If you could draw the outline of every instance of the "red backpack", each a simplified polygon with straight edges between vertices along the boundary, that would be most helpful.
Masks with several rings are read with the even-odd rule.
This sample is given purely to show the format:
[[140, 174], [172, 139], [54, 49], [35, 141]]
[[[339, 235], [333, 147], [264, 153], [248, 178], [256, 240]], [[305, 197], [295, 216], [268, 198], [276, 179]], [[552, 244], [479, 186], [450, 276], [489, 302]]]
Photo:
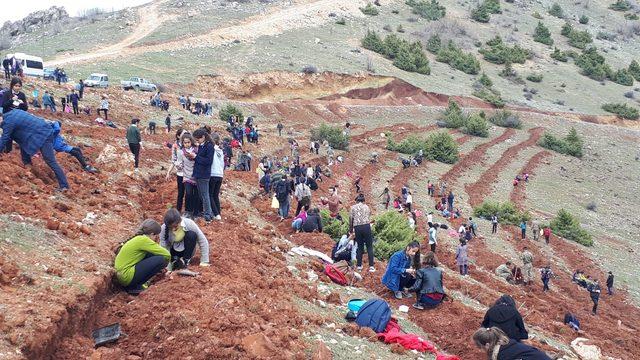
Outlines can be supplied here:
[[326, 263], [324, 269], [325, 273], [333, 282], [343, 286], [348, 284], [348, 281], [344, 274], [339, 270], [332, 264]]

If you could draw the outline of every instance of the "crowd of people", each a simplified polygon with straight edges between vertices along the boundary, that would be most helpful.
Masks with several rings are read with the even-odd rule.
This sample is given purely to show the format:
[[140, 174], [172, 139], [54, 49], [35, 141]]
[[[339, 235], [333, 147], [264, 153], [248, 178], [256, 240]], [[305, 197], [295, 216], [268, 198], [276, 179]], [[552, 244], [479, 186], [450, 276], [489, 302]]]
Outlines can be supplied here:
[[[117, 249], [114, 265], [118, 281], [128, 293], [136, 295], [148, 287], [150, 280], [166, 268], [172, 271], [184, 269], [190, 266], [198, 247], [200, 254], [200, 266], [209, 266], [209, 242], [195, 220], [201, 217], [205, 222], [222, 221], [222, 210], [220, 196], [225, 170], [256, 171], [263, 194], [271, 199], [281, 221], [290, 219], [293, 232], [322, 233], [324, 228], [320, 208], [328, 209], [330, 218], [342, 220], [341, 210], [345, 207], [338, 191], [338, 184], [328, 189], [330, 196], [313, 201], [319, 182], [332, 174], [331, 168], [344, 162], [342, 155], [337, 156], [329, 144], [318, 141], [310, 141], [309, 152], [314, 160], [302, 161], [298, 141], [289, 138], [290, 154], [282, 157], [266, 156], [253, 165], [253, 157], [244, 144], [259, 144], [260, 133], [253, 117], [243, 118], [231, 115], [227, 123], [228, 136], [223, 137], [205, 125], [191, 131], [179, 126], [170, 147], [171, 156], [166, 178], [176, 182], [176, 204], [165, 213], [162, 225], [152, 219], [144, 220], [134, 234]], [[445, 290], [443, 271], [438, 262], [438, 233], [449, 226], [435, 222], [433, 210], [423, 214], [414, 203], [413, 191], [405, 184], [395, 198], [387, 186], [378, 197], [386, 211], [390, 207], [406, 215], [409, 227], [418, 233], [420, 219], [425, 218], [426, 227], [425, 244], [413, 241], [390, 257], [380, 281], [395, 299], [415, 298], [413, 308], [423, 310], [437, 307], [449, 297]], [[22, 91], [22, 79], [13, 77], [9, 89], [2, 92], [2, 136], [0, 140], [1, 155], [12, 150], [13, 141], [19, 145], [23, 164], [30, 166], [32, 157], [38, 153], [55, 174], [61, 192], [69, 189], [69, 183], [55, 156], [55, 152], [64, 152], [75, 158], [84, 170], [91, 173], [98, 171], [87, 162], [80, 147], [68, 145], [61, 133], [62, 122], [49, 122], [30, 113], [26, 96]], [[487, 311], [478, 331], [473, 336], [473, 341], [493, 359], [549, 359], [544, 353], [519, 341], [529, 338], [526, 327], [513, 298], [505, 294]], [[369, 273], [376, 273], [371, 208], [367, 205], [361, 177], [355, 175], [352, 183], [357, 195], [348, 210], [348, 230], [334, 246], [331, 256], [334, 261], [347, 261], [358, 272], [363, 271], [365, 250]], [[454, 257], [461, 276], [469, 276], [469, 247], [478, 235], [478, 226], [472, 217], [464, 217], [460, 208], [456, 206], [456, 196], [443, 180], [436, 184], [427, 181], [427, 195], [435, 200], [435, 212], [445, 220], [458, 220], [459, 227], [448, 232], [459, 240]], [[495, 269], [495, 275], [510, 283], [528, 286], [534, 282], [534, 255], [524, 246], [519, 258], [520, 266], [509, 260]], [[134, 171], [138, 172], [143, 144], [139, 118], [133, 118], [124, 136], [134, 159]], [[598, 282], [577, 269], [572, 280], [588, 291], [593, 302], [592, 313], [596, 314], [601, 290]], [[180, 96], [179, 102], [183, 109], [198, 115], [211, 115], [211, 104], [191, 103], [191, 97]], [[74, 114], [78, 114], [83, 92], [82, 84], [80, 90], [72, 89], [69, 95], [61, 99], [63, 111], [70, 106]], [[541, 235], [549, 245], [552, 230], [535, 220], [531, 224], [533, 240], [538, 241]], [[539, 270], [544, 291], [550, 291], [550, 281], [556, 277], [549, 264]], [[55, 113], [56, 106], [51, 93], [45, 91], [41, 105]], [[109, 100], [103, 95], [97, 112], [108, 119]], [[159, 92], [151, 97], [151, 104], [169, 110]], [[576, 330], [580, 323], [574, 314], [568, 313], [564, 322]], [[405, 167], [420, 164], [424, 155], [420, 152], [410, 159]], [[493, 235], [498, 233], [498, 213], [489, 219]], [[522, 240], [527, 239], [527, 222], [523, 220], [519, 225]], [[606, 284], [609, 295], [613, 295], [613, 275], [610, 271]], [[165, 120], [167, 133], [171, 132], [172, 119], [170, 113]], [[514, 182], [529, 181], [528, 173], [515, 178]], [[155, 135], [156, 122], [150, 122], [147, 132]], [[324, 149], [327, 158], [325, 167], [320, 153]], [[276, 128], [280, 136], [284, 127], [280, 122]], [[370, 161], [378, 163], [377, 153]], [[238, 154], [234, 163], [233, 151]], [[295, 211], [290, 214], [295, 200]]]

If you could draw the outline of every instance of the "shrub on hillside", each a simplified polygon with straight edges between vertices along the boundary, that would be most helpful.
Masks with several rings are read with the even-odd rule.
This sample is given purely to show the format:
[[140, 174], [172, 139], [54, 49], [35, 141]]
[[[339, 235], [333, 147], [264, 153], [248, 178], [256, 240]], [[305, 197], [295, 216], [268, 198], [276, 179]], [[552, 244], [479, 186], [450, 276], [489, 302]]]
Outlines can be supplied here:
[[331, 217], [329, 209], [322, 209], [320, 213], [323, 226], [323, 232], [329, 235], [333, 239], [337, 241], [344, 235], [348, 233], [349, 229], [349, 213], [345, 210], [340, 211], [341, 220], [336, 219]]
[[553, 233], [566, 239], [574, 241], [585, 246], [593, 246], [594, 244], [592, 237], [587, 231], [582, 228], [577, 218], [567, 211], [563, 209], [561, 209], [555, 218], [551, 221], [550, 226]]
[[538, 73], [539, 74], [531, 74], [526, 77], [526, 79], [532, 82], [536, 82], [537, 83], [541, 82], [543, 78], [543, 75]]
[[326, 124], [322, 124], [315, 128], [311, 129], [311, 141], [317, 141], [321, 142], [327, 141], [332, 148], [340, 150], [347, 150], [349, 145], [349, 136], [343, 133], [342, 128], [335, 126], [330, 126]]
[[465, 73], [474, 75], [479, 73], [480, 69], [480, 64], [473, 54], [464, 52], [453, 43], [453, 41], [449, 41], [448, 45], [441, 47], [437, 54], [436, 61], [448, 64], [455, 69], [462, 71]]
[[505, 101], [501, 98], [501, 94], [496, 90], [488, 88], [482, 88], [484, 89], [477, 90], [473, 92], [473, 96], [475, 96], [491, 104], [496, 107], [501, 108], [505, 106]]
[[384, 54], [385, 52], [385, 46], [383, 41], [375, 31], [368, 31], [364, 38], [361, 41], [361, 45], [366, 49], [373, 51], [377, 53]]
[[625, 19], [630, 20], [636, 20], [640, 19], [640, 17], [635, 13], [625, 13], [624, 15]]
[[228, 104], [220, 108], [219, 115], [220, 120], [227, 122], [229, 120], [230, 116], [235, 115], [238, 120], [242, 121], [245, 119], [241, 110], [235, 106], [231, 104]]
[[504, 69], [498, 75], [504, 78], [513, 78], [517, 77], [517, 73], [516, 72], [513, 68], [510, 62], [506, 62], [505, 65]]
[[346, 21], [345, 18], [341, 18], [337, 20], [336, 23], [338, 25], [346, 25]]
[[437, 54], [440, 50], [442, 46], [442, 44], [440, 36], [436, 34], [434, 34], [427, 40], [426, 49], [430, 52], [434, 54]]
[[549, 30], [542, 22], [538, 22], [538, 24], [535, 29], [533, 37], [534, 41], [545, 44], [551, 46], [554, 42], [552, 38], [551, 39], [551, 34]]
[[620, 11], [623, 12], [631, 9], [631, 4], [626, 0], [617, 0], [617, 1], [609, 6], [609, 9], [616, 11]]
[[587, 45], [593, 42], [592, 35], [587, 31], [580, 31], [573, 29], [568, 35], [568, 43], [572, 46], [581, 49], [585, 49]]
[[446, 13], [446, 7], [439, 4], [438, 0], [407, 0], [406, 4], [412, 8], [414, 14], [420, 15], [422, 17], [429, 20], [434, 21], [440, 19], [444, 17]]
[[367, 49], [373, 51], [382, 55], [389, 59], [393, 60], [393, 65], [403, 70], [428, 75], [430, 72], [429, 62], [419, 42], [410, 43], [394, 34], [387, 35], [383, 41], [376, 32], [369, 31], [361, 41], [362, 46]]
[[489, 220], [493, 215], [497, 215], [498, 219], [501, 224], [513, 225], [517, 225], [522, 221], [530, 221], [531, 217], [529, 213], [519, 211], [514, 204], [510, 202], [500, 203], [495, 201], [485, 200], [482, 204], [474, 208], [473, 211], [474, 216], [483, 218]]
[[405, 44], [401, 46], [393, 62], [393, 65], [402, 70], [406, 71], [419, 73], [425, 75], [429, 75], [430, 73], [429, 61], [423, 51], [420, 42], [415, 42], [409, 45]]
[[575, 61], [576, 65], [581, 68], [581, 74], [598, 81], [602, 81], [611, 77], [613, 73], [608, 64], [606, 64], [604, 57], [598, 53], [596, 48], [593, 47], [585, 49], [582, 54], [577, 57]]
[[607, 112], [615, 114], [621, 118], [632, 120], [636, 120], [640, 117], [638, 109], [629, 106], [625, 104], [615, 103], [608, 103], [603, 105], [602, 104], [602, 109]]
[[405, 33], [405, 30], [402, 25], [403, 24], [399, 24], [396, 30], [397, 32], [401, 33]]
[[627, 69], [620, 69], [613, 73], [611, 80], [621, 85], [628, 86], [633, 86], [634, 80], [633, 76], [630, 73]]
[[492, 87], [493, 83], [491, 79], [483, 72], [478, 81], [479, 81], [480, 84], [486, 87]]
[[444, 111], [442, 121], [445, 125], [445, 127], [450, 128], [456, 129], [464, 126], [468, 117], [463, 113], [463, 112], [458, 103], [450, 99], [448, 105], [447, 109]]
[[558, 61], [562, 62], [566, 62], [568, 61], [568, 57], [566, 53], [567, 52], [561, 51], [557, 48], [555, 48], [553, 53], [551, 54], [551, 58]]
[[365, 7], [361, 8], [360, 9], [363, 14], [371, 16], [375, 16], [379, 15], [379, 11], [372, 3], [368, 3]]
[[632, 60], [628, 68], [628, 72], [634, 77], [636, 81], [640, 81], [640, 65], [636, 60]]
[[372, 228], [373, 234], [376, 241], [374, 244], [374, 255], [379, 259], [387, 260], [396, 252], [405, 248], [411, 241], [420, 241], [415, 230], [410, 228], [406, 217], [396, 211], [387, 211], [375, 217], [375, 221]]
[[589, 20], [589, 19], [586, 15], [582, 15], [579, 19], [579, 23], [582, 24], [588, 24]]
[[514, 114], [509, 111], [505, 110], [500, 110], [502, 111], [498, 111], [489, 117], [489, 121], [495, 125], [500, 127], [520, 129], [522, 125], [521, 121], [518, 115]]
[[541, 146], [559, 153], [581, 158], [583, 155], [583, 141], [578, 134], [574, 127], [572, 128], [567, 136], [562, 139], [558, 138], [546, 131], [538, 143]]
[[491, 14], [497, 14], [501, 13], [500, 5], [499, 0], [486, 0], [480, 4], [476, 8], [471, 11], [471, 18], [476, 21], [485, 23], [489, 22]]
[[478, 114], [472, 114], [467, 120], [463, 129], [463, 133], [474, 136], [483, 137], [489, 137], [489, 126], [485, 118]]
[[495, 64], [516, 63], [524, 63], [531, 55], [529, 51], [517, 45], [510, 47], [505, 44], [500, 36], [497, 36], [486, 43], [487, 47], [483, 47], [479, 51], [484, 57], [484, 59]]
[[562, 8], [558, 3], [554, 3], [549, 10], [548, 13], [553, 16], [559, 18], [564, 18], [564, 12]]
[[405, 154], [412, 155], [417, 154], [421, 149], [424, 153], [427, 149], [427, 141], [420, 138], [415, 135], [411, 135], [398, 143], [393, 140], [391, 136], [387, 136], [387, 150], [393, 151]]
[[569, 36], [569, 34], [573, 31], [573, 27], [570, 23], [566, 22], [565, 23], [561, 29], [561, 35], [565, 36]]
[[438, 161], [443, 163], [452, 164], [458, 161], [459, 157], [459, 152], [458, 145], [449, 133], [444, 131], [431, 134], [427, 140], [427, 146], [425, 154], [428, 159]]

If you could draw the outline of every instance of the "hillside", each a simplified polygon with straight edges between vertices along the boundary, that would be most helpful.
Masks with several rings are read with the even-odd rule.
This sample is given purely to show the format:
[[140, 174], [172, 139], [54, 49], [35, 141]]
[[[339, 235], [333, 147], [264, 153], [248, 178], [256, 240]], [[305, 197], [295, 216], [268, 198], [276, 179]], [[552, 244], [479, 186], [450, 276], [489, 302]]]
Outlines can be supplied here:
[[[581, 74], [573, 59], [561, 63], [550, 58], [554, 48], [577, 51], [560, 32], [565, 21], [592, 34], [594, 44], [614, 70], [628, 66], [632, 59], [640, 59], [640, 34], [634, 34], [636, 4], [624, 12], [608, 9], [608, 2], [559, 1], [565, 20], [548, 14], [553, 2], [529, 1], [499, 2], [501, 10], [484, 24], [470, 19], [477, 2], [439, 1], [446, 9], [445, 18], [431, 22], [414, 13], [405, 1], [380, 1], [377, 17], [363, 14], [367, 1], [308, 0], [238, 1], [189, 1], [167, 0], [87, 19], [63, 19], [74, 28], [45, 36], [44, 61], [64, 68], [74, 81], [93, 72], [108, 72], [112, 85], [106, 89], [87, 89], [81, 104], [96, 110], [102, 95], [108, 95], [114, 128], [96, 125], [95, 116], [31, 109], [36, 115], [61, 122], [66, 141], [80, 147], [99, 174], [84, 173], [75, 159], [61, 153], [57, 157], [70, 180], [71, 192], [55, 193], [55, 178], [40, 158], [30, 170], [21, 165], [19, 150], [3, 156], [0, 208], [0, 359], [363, 359], [435, 359], [435, 354], [414, 353], [375, 340], [375, 335], [343, 320], [349, 299], [381, 297], [388, 301], [402, 328], [431, 342], [439, 352], [467, 360], [484, 358], [471, 339], [486, 311], [502, 293], [514, 296], [531, 336], [526, 342], [563, 359], [589, 359], [570, 346], [575, 337], [585, 337], [603, 353], [598, 359], [632, 359], [640, 357], [640, 284], [637, 279], [639, 180], [640, 122], [603, 112], [603, 103], [625, 103], [638, 109], [640, 80], [627, 87], [610, 80], [599, 82]], [[326, 165], [328, 154], [324, 145], [317, 156], [308, 152], [311, 130], [322, 124], [351, 129], [348, 151], [336, 151], [346, 162], [327, 166], [332, 172], [312, 195], [315, 207], [337, 185], [344, 210], [354, 204], [356, 177], [376, 218], [387, 214], [378, 197], [387, 186], [395, 198], [406, 185], [412, 190], [414, 206], [425, 215], [441, 199], [427, 195], [427, 183], [447, 182], [465, 219], [485, 201], [513, 203], [514, 211], [530, 213], [530, 219], [548, 225], [565, 209], [586, 233], [572, 240], [554, 233], [549, 242], [520, 239], [517, 224], [502, 223], [494, 235], [489, 220], [475, 216], [479, 236], [469, 242], [469, 276], [459, 276], [455, 258], [458, 238], [441, 229], [437, 252], [449, 300], [432, 310], [420, 311], [410, 307], [414, 299], [395, 300], [379, 281], [387, 264], [387, 256], [377, 256], [376, 273], [362, 272], [363, 280], [346, 287], [333, 284], [314, 260], [291, 250], [301, 245], [329, 254], [336, 240], [323, 233], [294, 233], [288, 221], [280, 222], [269, 197], [261, 194], [256, 173], [226, 170], [222, 187], [222, 222], [199, 222], [211, 246], [211, 267], [192, 266], [200, 275], [192, 278], [170, 273], [157, 278], [138, 298], [127, 295], [112, 281], [114, 250], [146, 218], [160, 219], [175, 201], [176, 183], [166, 177], [173, 135], [163, 132], [165, 112], [149, 106], [149, 93], [120, 90], [118, 80], [141, 75], [159, 83], [176, 125], [193, 130], [205, 124], [227, 138], [226, 123], [217, 116], [222, 107], [233, 105], [255, 120], [261, 135], [259, 143], [244, 145], [255, 158], [290, 155], [290, 138], [300, 142], [301, 162]], [[480, 73], [470, 75], [435, 60], [438, 56], [425, 49], [430, 75], [402, 71], [382, 55], [362, 47], [361, 40], [370, 30], [424, 43], [435, 33], [478, 59]], [[401, 160], [411, 155], [399, 152], [406, 143], [430, 143], [434, 134], [450, 137], [458, 159], [444, 163], [432, 151], [420, 166], [403, 169]], [[533, 52], [522, 64], [511, 64], [517, 75], [505, 78], [498, 75], [506, 66], [489, 63], [478, 51], [498, 34], [509, 47], [516, 45]], [[508, 283], [493, 273], [496, 267], [508, 260], [518, 263], [524, 245], [534, 254], [534, 284], [528, 287]], [[124, 131], [134, 117], [160, 125], [156, 135], [145, 135], [140, 172], [134, 172]], [[508, 114], [473, 95], [484, 72], [502, 97], [517, 128], [499, 127], [495, 116]], [[592, 316], [590, 294], [570, 280], [577, 268], [600, 280], [603, 290], [597, 316]], [[582, 143], [580, 156], [572, 156], [541, 146], [550, 134], [562, 140], [573, 128]], [[94, 349], [92, 330], [118, 322], [127, 336], [112, 344]], [[212, 117], [190, 114], [177, 103], [181, 93], [214, 105]], [[24, 92], [29, 96], [34, 88], [62, 97], [72, 85], [26, 78]], [[38, 54], [43, 38], [29, 31], [14, 38], [12, 50]], [[466, 126], [444, 128], [449, 103], [459, 103]], [[540, 20], [550, 29], [553, 48], [533, 41], [532, 33]], [[543, 292], [538, 270], [549, 264], [555, 273], [549, 292]], [[582, 322], [579, 335], [562, 323], [565, 311], [572, 311]], [[426, 216], [419, 216], [415, 234], [426, 253]], [[615, 296], [606, 295], [604, 281], [609, 270], [616, 275]], [[457, 230], [463, 220], [444, 218], [436, 211], [435, 220]], [[469, 117], [487, 126], [485, 134], [471, 132]], [[529, 181], [513, 186], [515, 175], [529, 173]], [[526, 80], [530, 74], [542, 74], [541, 82]], [[374, 151], [380, 156], [377, 164], [368, 161]], [[399, 305], [409, 305], [409, 313], [398, 312]], [[275, 127], [278, 122], [285, 126], [281, 137]], [[597, 32], [618, 34], [605, 40]], [[374, 245], [380, 253], [387, 237]], [[589, 236], [593, 246], [580, 245]], [[58, 52], [61, 41], [71, 46]]]
[[[464, 51], [473, 55], [480, 61], [481, 72], [485, 72], [508, 103], [545, 110], [599, 114], [603, 103], [625, 103], [636, 106], [638, 80], [628, 87], [608, 80], [601, 82], [580, 74], [580, 69], [571, 58], [565, 63], [550, 58], [555, 48], [580, 54], [582, 50], [569, 44], [569, 38], [560, 34], [563, 24], [570, 23], [577, 32], [588, 31], [592, 42], [587, 45], [597, 48], [613, 71], [628, 67], [631, 60], [640, 58], [640, 20], [630, 20], [638, 9], [634, 5], [626, 12], [610, 10], [608, 2], [583, 1], [579, 2], [559, 1], [564, 15], [562, 19], [548, 14], [553, 2], [513, 1], [500, 3], [501, 14], [492, 14], [487, 24], [470, 19], [476, 2], [439, 1], [446, 9], [446, 15], [440, 20], [430, 21], [416, 14], [402, 1], [383, 1], [377, 16], [366, 16], [359, 10], [367, 1], [340, 2], [332, 0], [310, 1], [229, 2], [225, 1], [189, 2], [175, 0], [155, 2], [138, 10], [138, 23], [144, 23], [145, 31], [124, 44], [129, 46], [123, 51], [97, 51], [105, 55], [98, 61], [94, 58], [75, 64], [70, 72], [74, 77], [85, 76], [92, 72], [107, 72], [116, 80], [136, 74], [164, 83], [189, 82], [195, 75], [261, 72], [267, 69], [295, 71], [310, 63], [322, 71], [350, 72], [374, 71], [378, 74], [398, 77], [426, 90], [445, 94], [472, 95], [478, 75], [469, 75], [436, 61], [436, 56], [427, 52], [432, 70], [428, 76], [401, 71], [377, 54], [362, 49], [359, 44], [368, 29], [383, 36], [392, 33], [412, 41], [419, 40], [425, 45], [432, 34], [439, 34], [445, 43], [450, 39]], [[130, 32], [116, 21], [123, 17], [118, 13], [97, 19], [86, 25], [44, 37], [36, 36], [19, 41], [12, 49], [39, 54], [43, 52], [46, 60], [61, 59], [67, 62], [75, 58], [69, 55], [84, 53], [92, 47], [101, 48], [101, 44], [123, 39]], [[512, 64], [517, 76], [509, 79], [498, 76], [504, 66], [487, 62], [478, 52], [484, 43], [498, 34], [507, 44], [516, 44], [530, 52], [530, 58], [522, 64]], [[533, 40], [533, 33], [539, 21], [547, 27], [554, 42], [552, 47]], [[525, 79], [532, 74], [543, 74], [542, 82], [536, 84]], [[70, 34], [82, 36], [82, 41], [67, 41]], [[578, 21], [583, 15], [589, 20], [586, 25]], [[298, 31], [311, 27], [314, 31]], [[396, 32], [400, 25], [404, 32]]]

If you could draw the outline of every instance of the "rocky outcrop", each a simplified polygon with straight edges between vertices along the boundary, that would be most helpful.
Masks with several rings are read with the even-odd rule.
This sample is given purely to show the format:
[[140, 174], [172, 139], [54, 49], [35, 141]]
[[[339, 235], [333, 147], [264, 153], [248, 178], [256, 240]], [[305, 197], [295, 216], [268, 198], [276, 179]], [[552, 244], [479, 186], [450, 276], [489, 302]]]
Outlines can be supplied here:
[[51, 6], [49, 9], [37, 11], [30, 14], [21, 20], [15, 21], [14, 22], [8, 21], [0, 28], [0, 33], [14, 37], [26, 33], [30, 32], [38, 28], [69, 18], [69, 15], [64, 7]]

